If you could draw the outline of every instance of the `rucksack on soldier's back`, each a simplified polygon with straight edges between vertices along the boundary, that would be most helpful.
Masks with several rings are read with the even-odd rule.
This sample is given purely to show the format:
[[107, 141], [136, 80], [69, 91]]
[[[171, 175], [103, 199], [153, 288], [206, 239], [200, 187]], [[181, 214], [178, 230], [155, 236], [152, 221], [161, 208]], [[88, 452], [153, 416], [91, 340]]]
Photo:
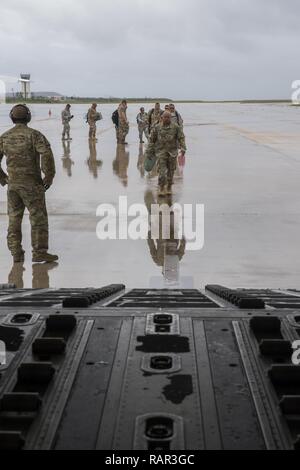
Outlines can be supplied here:
[[118, 126], [119, 124], [119, 114], [118, 110], [115, 110], [112, 115], [112, 121], [115, 126]]

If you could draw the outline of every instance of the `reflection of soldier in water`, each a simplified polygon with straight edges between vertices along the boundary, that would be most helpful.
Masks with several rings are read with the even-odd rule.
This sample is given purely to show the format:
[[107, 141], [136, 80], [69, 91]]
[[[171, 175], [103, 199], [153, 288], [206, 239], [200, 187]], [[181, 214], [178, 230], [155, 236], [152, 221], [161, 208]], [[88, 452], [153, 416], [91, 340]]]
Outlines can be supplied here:
[[72, 177], [72, 166], [74, 165], [74, 161], [71, 158], [71, 152], [70, 145], [70, 141], [62, 141], [63, 145], [63, 155], [62, 159], [63, 165], [63, 169], [66, 170], [67, 175], [70, 177]]
[[32, 265], [32, 288], [35, 289], [41, 289], [48, 288], [50, 287], [50, 283], [49, 272], [50, 271], [54, 269], [58, 266], [58, 263], [53, 263], [49, 264], [36, 264]]
[[139, 171], [142, 178], [145, 176], [144, 161], [145, 161], [144, 150], [143, 144], [140, 144], [139, 147], [139, 151], [137, 167]]
[[[167, 286], [179, 284], [180, 276], [180, 262], [185, 254], [186, 242], [183, 236], [180, 240], [177, 234], [179, 228], [176, 224], [176, 218], [173, 212], [171, 210], [171, 217], [166, 219], [168, 224], [169, 234], [168, 238], [166, 240], [162, 225], [163, 219], [162, 213], [156, 217], [152, 217], [152, 221], [150, 225], [148, 236], [148, 244], [151, 256], [156, 265], [162, 268], [162, 273]], [[150, 216], [151, 216], [151, 205], [158, 204], [151, 191], [147, 191], [145, 195], [145, 202]], [[165, 200], [164, 204], [171, 208], [173, 204], [171, 196]], [[158, 239], [153, 239], [154, 235], [154, 231], [160, 234]], [[162, 203], [158, 205], [162, 208]], [[149, 216], [149, 222], [151, 220]]]
[[14, 263], [10, 273], [9, 274], [8, 279], [8, 283], [11, 284], [15, 284], [16, 288], [20, 289], [24, 289], [23, 274], [25, 272], [24, 263]]
[[128, 187], [128, 174], [127, 174], [129, 163], [130, 154], [129, 153], [123, 145], [118, 144], [116, 150], [116, 158], [113, 162], [113, 170], [115, 174], [119, 177], [124, 187]]
[[[42, 264], [36, 264], [32, 265], [32, 289], [40, 289], [49, 288], [50, 286], [49, 272], [58, 266], [58, 263], [46, 263]], [[16, 285], [16, 287], [21, 289], [24, 288], [23, 273], [25, 272], [24, 263], [18, 263], [14, 264], [8, 278], [8, 282]]]
[[98, 170], [102, 168], [103, 163], [101, 160], [97, 160], [97, 156], [96, 141], [94, 140], [89, 140], [89, 145], [90, 155], [87, 161], [88, 166], [91, 173], [94, 177], [96, 180], [98, 177]]

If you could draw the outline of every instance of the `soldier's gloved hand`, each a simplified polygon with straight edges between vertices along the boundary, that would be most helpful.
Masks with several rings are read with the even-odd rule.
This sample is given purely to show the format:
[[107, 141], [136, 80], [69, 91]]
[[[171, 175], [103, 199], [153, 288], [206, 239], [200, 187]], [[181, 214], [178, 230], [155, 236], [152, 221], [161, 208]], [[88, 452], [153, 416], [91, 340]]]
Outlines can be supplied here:
[[1, 182], [1, 186], [5, 187], [8, 183], [8, 177], [5, 177]]
[[52, 182], [50, 182], [45, 179], [43, 181], [44, 190], [46, 191], [49, 190], [50, 186], [51, 188]]

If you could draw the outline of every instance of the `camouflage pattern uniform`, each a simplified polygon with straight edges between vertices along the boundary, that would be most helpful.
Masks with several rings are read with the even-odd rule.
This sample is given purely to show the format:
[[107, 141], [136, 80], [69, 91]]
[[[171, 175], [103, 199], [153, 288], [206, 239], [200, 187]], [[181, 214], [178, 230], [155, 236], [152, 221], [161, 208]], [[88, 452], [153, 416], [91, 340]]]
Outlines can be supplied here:
[[171, 120], [172, 122], [177, 124], [182, 127], [183, 127], [183, 120], [181, 114], [176, 111], [173, 113], [171, 113]]
[[149, 135], [153, 129], [156, 125], [160, 123], [161, 118], [164, 111], [160, 109], [158, 110], [157, 111], [154, 107], [148, 114], [148, 125]]
[[[14, 257], [22, 253], [22, 235], [21, 226], [25, 208], [28, 208], [30, 220], [33, 254], [37, 256], [42, 255], [48, 251], [48, 218], [45, 199], [45, 190], [44, 185], [51, 185], [55, 175], [55, 164], [50, 144], [44, 136], [38, 131], [32, 129], [23, 124], [17, 124], [15, 127], [8, 131], [0, 137], [0, 184], [4, 186], [8, 183], [8, 208], [9, 224], [7, 240], [9, 249]], [[6, 155], [8, 175], [1, 169], [1, 162], [5, 154]], [[42, 180], [41, 170], [45, 176]]]
[[63, 131], [62, 138], [64, 141], [67, 134], [68, 141], [70, 138], [70, 122], [72, 118], [72, 116], [70, 110], [71, 109], [65, 108], [62, 112], [61, 118], [62, 116]]
[[143, 136], [144, 134], [147, 140], [149, 139], [148, 122], [148, 114], [144, 112], [145, 113], [140, 112], [137, 116], [137, 120], [138, 126], [139, 135], [140, 143], [143, 143]]
[[96, 140], [96, 134], [97, 128], [96, 124], [100, 119], [100, 115], [94, 107], [91, 107], [88, 112], [87, 116], [87, 120], [90, 128], [89, 131], [89, 138], [93, 140]]
[[174, 174], [176, 170], [178, 152], [179, 148], [184, 151], [186, 151], [185, 137], [182, 128], [178, 124], [172, 123], [166, 127], [161, 123], [156, 125], [151, 133], [149, 144], [147, 150], [147, 154], [151, 155], [155, 153], [158, 161], [159, 183], [160, 189], [166, 186], [171, 187], [173, 183]]
[[118, 144], [124, 144], [127, 136], [129, 132], [129, 123], [127, 117], [127, 112], [126, 114], [127, 109], [126, 105], [122, 104], [121, 103], [118, 109], [119, 121], [118, 127], [117, 125], [116, 130], [117, 140]]

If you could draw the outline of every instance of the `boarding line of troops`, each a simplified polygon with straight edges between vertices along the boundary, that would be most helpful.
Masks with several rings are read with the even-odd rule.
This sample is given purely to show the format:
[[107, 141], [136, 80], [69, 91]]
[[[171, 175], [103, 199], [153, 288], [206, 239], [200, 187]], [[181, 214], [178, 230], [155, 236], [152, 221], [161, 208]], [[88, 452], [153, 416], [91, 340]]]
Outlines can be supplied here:
[[[33, 263], [52, 263], [58, 260], [58, 256], [48, 253], [49, 230], [45, 196], [45, 192], [52, 186], [55, 175], [55, 162], [50, 143], [42, 133], [28, 126], [31, 120], [31, 111], [26, 105], [18, 104], [11, 110], [10, 117], [15, 126], [0, 136], [0, 185], [8, 187], [7, 195], [9, 223], [7, 239], [8, 247], [15, 263], [24, 263], [25, 255], [22, 245], [22, 223], [25, 207], [29, 212], [31, 227], [32, 259]], [[163, 111], [158, 102], [150, 112], [146, 113], [144, 108], [140, 109], [137, 119], [140, 140], [142, 144], [144, 136], [149, 141], [146, 152], [146, 158], [156, 156], [159, 178], [159, 188], [158, 195], [163, 198], [172, 193], [173, 178], [176, 170], [178, 153], [185, 154], [186, 150], [185, 138], [183, 130], [183, 121], [173, 104], [167, 105]], [[112, 119], [116, 128], [116, 136], [118, 145], [126, 145], [126, 138], [129, 131], [129, 122], [127, 116], [127, 101], [123, 100], [113, 115]], [[89, 141], [96, 141], [96, 125], [103, 117], [97, 110], [97, 104], [93, 103], [86, 117], [89, 127]], [[61, 139], [70, 141], [70, 123], [74, 116], [71, 113], [71, 105], [68, 104], [62, 113], [63, 134]], [[6, 156], [7, 172], [1, 167], [1, 162]]]
[[[180, 150], [183, 155], [186, 150], [185, 139], [183, 131], [183, 119], [176, 109], [173, 103], [166, 105], [164, 110], [161, 109], [160, 103], [156, 103], [154, 108], [147, 114], [144, 107], [140, 108], [140, 113], [136, 116], [139, 134], [139, 139], [141, 144], [145, 143], [144, 137], [149, 143], [146, 153], [146, 157], [155, 153], [157, 160], [159, 179], [159, 196], [163, 197], [171, 194], [174, 175], [176, 169], [178, 152]], [[112, 116], [112, 120], [115, 126], [117, 143], [121, 145], [127, 145], [126, 138], [129, 132], [129, 123], [127, 115], [128, 104], [124, 99]], [[96, 123], [102, 119], [102, 114], [97, 111], [97, 105], [95, 102], [87, 113], [87, 122], [89, 125], [89, 139], [96, 142]], [[70, 108], [72, 107], [68, 104], [62, 113], [63, 133], [62, 139], [71, 140], [70, 133], [70, 122], [73, 118]]]
[[[138, 127], [140, 143], [145, 143], [144, 137], [148, 140], [154, 127], [161, 122], [163, 113], [168, 111], [171, 115], [171, 122], [177, 124], [183, 128], [183, 119], [176, 109], [174, 104], [166, 104], [164, 110], [161, 109], [160, 103], [156, 103], [154, 108], [147, 113], [146, 112], [144, 107], [141, 107], [136, 119]], [[113, 115], [113, 122], [116, 128], [116, 136], [118, 144], [127, 144], [126, 139], [129, 132], [129, 122], [127, 116], [127, 110], [128, 106], [126, 100], [123, 100]], [[86, 116], [86, 121], [89, 125], [89, 139], [96, 140], [97, 122], [103, 119], [102, 114], [97, 111], [97, 103], [93, 103]], [[71, 105], [67, 104], [61, 115], [63, 128], [62, 139], [63, 140], [71, 141], [70, 132], [70, 122], [74, 117], [71, 113]]]

